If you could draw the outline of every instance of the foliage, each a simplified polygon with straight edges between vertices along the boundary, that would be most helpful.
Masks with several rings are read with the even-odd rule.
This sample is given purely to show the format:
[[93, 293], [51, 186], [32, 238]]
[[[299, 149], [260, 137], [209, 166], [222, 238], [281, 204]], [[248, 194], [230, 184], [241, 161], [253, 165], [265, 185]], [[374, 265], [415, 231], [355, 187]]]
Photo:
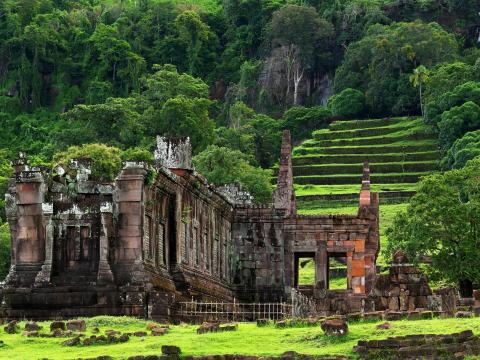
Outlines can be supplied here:
[[346, 119], [352, 119], [361, 115], [365, 110], [365, 95], [361, 91], [354, 89], [348, 88], [335, 95], [330, 98], [328, 102], [328, 107], [331, 111], [333, 116], [337, 116]]
[[480, 130], [468, 132], [462, 137], [454, 142], [452, 146], [448, 151], [442, 162], [443, 167], [446, 169], [459, 169], [465, 166], [468, 161], [480, 156]]
[[473, 66], [462, 62], [457, 61], [452, 63], [441, 64], [433, 68], [430, 72], [428, 81], [425, 87], [425, 102], [428, 103], [434, 101], [457, 86], [470, 81], [478, 80], [478, 76], [475, 75]]
[[328, 126], [328, 121], [331, 116], [331, 112], [327, 109], [320, 106], [308, 108], [302, 107], [292, 107], [285, 112], [283, 116], [283, 128], [290, 130], [293, 141], [299, 141], [309, 137], [312, 131], [324, 128]]
[[253, 136], [255, 147], [255, 155], [260, 166], [264, 168], [269, 168], [278, 160], [280, 151], [281, 139], [281, 122], [262, 114], [258, 114], [249, 123], [253, 130]]
[[443, 29], [437, 24], [433, 23], [428, 24], [418, 21], [409, 23], [401, 22], [386, 26], [380, 25], [374, 25], [370, 27], [365, 37], [355, 43], [349, 45], [346, 52], [344, 61], [336, 71], [335, 80], [335, 88], [336, 94], [347, 88], [357, 89], [366, 93], [366, 102], [374, 114], [379, 115], [396, 114], [414, 112], [419, 108], [415, 98], [414, 90], [409, 81], [409, 75], [419, 66], [431, 67], [441, 62], [454, 60], [459, 54], [459, 48], [454, 36]]
[[441, 117], [441, 121], [438, 123], [440, 142], [444, 149], [448, 149], [453, 144], [455, 140], [460, 138], [467, 132], [480, 129], [480, 106], [470, 100], [462, 105], [444, 112]]
[[65, 169], [70, 176], [74, 176], [76, 174], [76, 170], [71, 167], [71, 160], [78, 158], [89, 158], [91, 161], [91, 178], [100, 181], [108, 182], [113, 180], [118, 174], [121, 169], [121, 150], [117, 148], [108, 146], [103, 144], [86, 144], [88, 145], [72, 146], [65, 151], [58, 153], [54, 156], [55, 166], [60, 165]]
[[11, 253], [11, 248], [10, 231], [8, 223], [0, 221], [0, 281], [3, 280], [8, 273], [10, 267]]
[[216, 185], [223, 185], [238, 182], [242, 185], [254, 196], [254, 200], [259, 203], [265, 203], [270, 201], [272, 192], [270, 181], [271, 171], [253, 167], [249, 164], [248, 159], [244, 154], [237, 150], [232, 150], [228, 148], [210, 145], [193, 159], [196, 169], [201, 173], [212, 183]]
[[480, 158], [468, 163], [466, 167], [460, 170], [452, 170], [442, 174], [437, 174], [426, 177], [419, 184], [417, 193], [411, 200], [407, 210], [398, 214], [388, 233], [389, 239], [387, 250], [391, 255], [396, 249], [404, 249], [410, 256], [417, 263], [424, 255], [432, 257], [432, 275], [437, 278], [442, 278], [458, 283], [465, 280], [474, 282], [480, 279], [479, 263], [480, 249], [479, 245], [480, 237], [479, 229], [480, 221], [480, 185], [478, 175], [480, 168]]
[[444, 112], [449, 110], [454, 107], [463, 105], [466, 102], [470, 101], [480, 105], [480, 82], [475, 82], [471, 81], [457, 86], [452, 90], [445, 93], [436, 99], [428, 103], [426, 107], [426, 119], [427, 123], [436, 125], [441, 121], [441, 117]]

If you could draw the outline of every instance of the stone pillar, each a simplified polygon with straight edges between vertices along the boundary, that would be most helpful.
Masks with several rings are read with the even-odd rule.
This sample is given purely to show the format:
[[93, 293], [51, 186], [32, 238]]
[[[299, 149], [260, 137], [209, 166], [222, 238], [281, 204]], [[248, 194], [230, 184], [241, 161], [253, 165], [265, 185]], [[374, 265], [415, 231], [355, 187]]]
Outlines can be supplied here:
[[53, 204], [47, 203], [42, 204], [43, 216], [43, 223], [45, 230], [45, 260], [39, 272], [36, 277], [35, 282], [36, 286], [46, 285], [46, 284], [50, 283], [52, 267], [53, 255], [53, 233], [54, 227], [52, 222], [53, 208]]
[[289, 130], [284, 130], [283, 134], [280, 159], [280, 163], [277, 180], [277, 187], [273, 195], [273, 204], [275, 209], [286, 209], [286, 217], [292, 217], [296, 215], [296, 200], [293, 185], [292, 151], [291, 138]]
[[145, 211], [144, 200], [144, 185], [145, 177], [147, 173], [146, 166], [143, 162], [125, 162], [122, 171], [116, 180], [116, 188], [114, 194], [116, 209], [118, 234], [115, 252], [115, 275], [118, 281], [122, 284], [134, 284], [143, 283], [144, 279], [143, 262], [143, 228]]
[[[43, 177], [40, 171], [23, 171], [16, 174], [15, 187], [16, 217], [15, 232], [11, 235], [16, 237], [12, 243], [14, 252], [11, 270], [6, 280], [7, 284], [14, 284], [22, 286], [32, 286], [35, 280], [35, 277], [43, 264], [45, 259], [45, 237], [46, 233], [44, 223], [42, 205], [44, 198], [45, 186]], [[14, 218], [10, 216], [11, 222]]]
[[316, 287], [319, 289], [327, 289], [328, 277], [328, 256], [326, 244], [321, 242], [315, 256], [316, 272]]
[[97, 279], [97, 283], [100, 285], [113, 284], [114, 280], [113, 276], [108, 259], [109, 251], [109, 238], [111, 234], [113, 221], [113, 211], [111, 203], [105, 203], [101, 205], [101, 227], [99, 249], [99, 259]]

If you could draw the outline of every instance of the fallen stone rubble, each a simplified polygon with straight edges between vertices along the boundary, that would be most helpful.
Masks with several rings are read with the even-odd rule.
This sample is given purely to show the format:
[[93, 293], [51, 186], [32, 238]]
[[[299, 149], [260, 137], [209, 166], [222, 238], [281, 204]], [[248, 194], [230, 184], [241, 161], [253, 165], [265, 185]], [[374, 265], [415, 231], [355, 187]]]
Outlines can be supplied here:
[[399, 337], [392, 337], [382, 340], [360, 341], [354, 350], [362, 359], [381, 359], [385, 360], [402, 359], [463, 359], [467, 356], [471, 356], [480, 355], [480, 337], [474, 336], [472, 330], [468, 330], [458, 333], [443, 335], [422, 334], [420, 335], [411, 335]]

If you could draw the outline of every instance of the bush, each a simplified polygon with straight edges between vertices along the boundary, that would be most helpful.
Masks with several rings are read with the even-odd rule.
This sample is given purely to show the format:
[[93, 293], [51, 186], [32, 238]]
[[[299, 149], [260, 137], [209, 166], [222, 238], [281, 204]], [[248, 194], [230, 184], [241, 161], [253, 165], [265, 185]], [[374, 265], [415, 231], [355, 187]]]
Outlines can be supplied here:
[[320, 106], [308, 108], [302, 107], [293, 107], [286, 111], [283, 116], [284, 121], [283, 128], [290, 130], [293, 141], [299, 141], [311, 136], [311, 132], [318, 129], [326, 128], [330, 122], [328, 120], [331, 116], [331, 112], [327, 109]]
[[480, 106], [471, 101], [469, 101], [462, 105], [463, 106], [454, 107], [450, 110], [443, 113], [441, 117], [441, 120], [438, 125], [441, 145], [444, 149], [448, 149], [455, 141], [463, 136], [467, 132], [480, 129]]
[[451, 91], [447, 92], [436, 99], [427, 103], [426, 108], [426, 115], [427, 123], [434, 125], [436, 125], [441, 121], [441, 117], [444, 112], [450, 110], [452, 107], [461, 105], [470, 100], [480, 106], [480, 82], [471, 81], [457, 86]]
[[480, 130], [476, 130], [478, 131], [469, 132], [465, 134], [462, 138], [456, 140], [453, 145], [448, 151], [445, 157], [442, 161], [442, 165], [444, 169], [459, 169], [465, 166], [468, 161], [480, 156]]
[[194, 157], [193, 161], [198, 171], [207, 178], [208, 181], [219, 186], [237, 182], [245, 187], [255, 199], [256, 203], [266, 203], [271, 200], [272, 188], [270, 181], [272, 171], [254, 167], [248, 163], [248, 157], [239, 151], [212, 145], [205, 150]]
[[348, 88], [331, 97], [328, 102], [328, 107], [331, 111], [333, 115], [347, 119], [352, 119], [357, 116], [359, 116], [364, 112], [365, 108], [365, 95], [360, 91], [352, 88]]
[[85, 144], [87, 145], [69, 147], [65, 152], [57, 153], [54, 157], [55, 166], [59, 165], [63, 167], [71, 176], [75, 176], [75, 169], [71, 169], [70, 160], [77, 158], [87, 158], [91, 159], [91, 176], [92, 180], [112, 182], [121, 169], [122, 158], [121, 160], [122, 151], [117, 148], [108, 146], [101, 144]]

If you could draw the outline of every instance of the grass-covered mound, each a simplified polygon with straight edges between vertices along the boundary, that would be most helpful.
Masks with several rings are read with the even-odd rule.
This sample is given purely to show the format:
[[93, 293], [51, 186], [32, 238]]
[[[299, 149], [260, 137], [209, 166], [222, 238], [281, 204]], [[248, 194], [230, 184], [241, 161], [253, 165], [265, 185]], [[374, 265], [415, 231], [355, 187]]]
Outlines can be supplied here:
[[[279, 355], [286, 351], [293, 351], [306, 354], [330, 354], [353, 355], [352, 350], [359, 340], [384, 339], [391, 336], [399, 336], [411, 334], [448, 334], [470, 329], [477, 335], [480, 334], [480, 320], [477, 318], [467, 319], [404, 320], [391, 322], [391, 329], [385, 330], [377, 329], [378, 322], [361, 322], [348, 324], [350, 332], [345, 338], [333, 338], [324, 335], [320, 327], [296, 327], [280, 329], [270, 325], [259, 327], [252, 323], [240, 323], [237, 331], [196, 335], [197, 326], [189, 325], [170, 326], [170, 331], [163, 336], [130, 337], [129, 342], [118, 344], [65, 347], [61, 345], [65, 338], [53, 338], [25, 337], [20, 334], [8, 335], [1, 329], [0, 340], [5, 343], [0, 349], [0, 357], [6, 359], [31, 359], [35, 358], [62, 359], [89, 358], [106, 355], [119, 359], [124, 359], [134, 355], [160, 355], [162, 345], [175, 345], [180, 347], [183, 355], [234, 354], [257, 355]], [[111, 329], [124, 332], [146, 331], [147, 321], [121, 317], [97, 317], [88, 319], [86, 335], [90, 335], [93, 328], [98, 327], [101, 333]], [[43, 332], [49, 332], [49, 323], [42, 322]], [[19, 325], [23, 329], [24, 323]]]

